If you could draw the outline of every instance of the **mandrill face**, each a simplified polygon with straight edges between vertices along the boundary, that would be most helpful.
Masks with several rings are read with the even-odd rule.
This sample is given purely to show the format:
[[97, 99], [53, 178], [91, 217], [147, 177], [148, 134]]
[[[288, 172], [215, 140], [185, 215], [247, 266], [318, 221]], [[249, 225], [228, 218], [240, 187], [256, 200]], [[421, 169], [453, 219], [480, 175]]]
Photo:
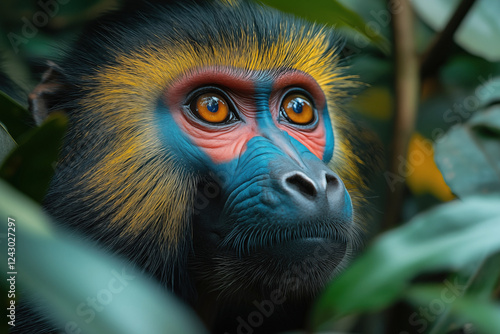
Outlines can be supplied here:
[[[215, 290], [230, 297], [236, 293], [241, 296], [252, 290], [251, 296], [264, 290], [280, 288], [291, 297], [311, 296], [329, 280], [358, 236], [356, 226], [353, 221], [353, 209], [350, 197], [340, 177], [326, 165], [332, 156], [334, 135], [325, 94], [315, 79], [303, 71], [283, 69], [273, 70], [253, 70], [223, 67], [225, 68], [196, 70], [177, 81], [165, 94], [164, 110], [159, 110], [162, 118], [158, 123], [165, 124], [165, 143], [172, 137], [179, 138], [176, 154], [182, 159], [188, 159], [192, 167], [198, 165], [202, 180], [198, 184], [193, 216], [194, 250], [190, 261], [198, 279]], [[307, 268], [311, 277], [295, 287], [285, 273], [320, 251], [323, 255]]]

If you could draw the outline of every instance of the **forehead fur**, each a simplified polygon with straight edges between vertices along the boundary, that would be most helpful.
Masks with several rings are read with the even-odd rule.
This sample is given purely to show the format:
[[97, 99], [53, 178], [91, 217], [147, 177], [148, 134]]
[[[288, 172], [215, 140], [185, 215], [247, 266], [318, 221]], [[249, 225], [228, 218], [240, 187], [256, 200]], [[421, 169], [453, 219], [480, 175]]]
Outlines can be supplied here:
[[352, 76], [345, 75], [338, 56], [339, 40], [333, 31], [257, 5], [249, 2], [241, 2], [231, 5], [226, 2], [204, 2], [195, 6], [189, 1], [181, 4], [160, 7], [148, 6], [131, 14], [127, 13], [112, 14], [86, 32], [73, 53], [68, 56], [62, 67], [74, 74], [68, 86], [77, 90], [76, 96], [81, 98], [69, 102], [73, 106], [64, 109], [84, 108], [89, 114], [96, 110], [96, 117], [110, 119], [116, 116], [120, 118], [113, 127], [130, 126], [148, 115], [144, 111], [154, 109], [158, 100], [171, 82], [183, 75], [205, 67], [234, 67], [249, 71], [266, 71], [270, 72], [291, 69], [302, 71], [313, 77], [324, 91], [328, 102], [335, 128], [341, 127], [345, 119], [338, 107], [338, 101], [347, 94], [347, 88], [353, 86]]
[[177, 76], [199, 67], [214, 66], [231, 66], [251, 70], [270, 70], [280, 68], [292, 68], [304, 71], [314, 77], [327, 94], [335, 87], [335, 94], [343, 94], [341, 89], [352, 84], [342, 73], [337, 52], [339, 45], [338, 38], [332, 31], [251, 3], [243, 2], [231, 5], [226, 2], [214, 2], [208, 1], [195, 5], [190, 1], [183, 1], [175, 5], [157, 6], [146, 6], [132, 13], [110, 14], [84, 33], [74, 52], [67, 56], [62, 68], [67, 67], [77, 76], [73, 81], [81, 82], [80, 87], [85, 87], [97, 77], [110, 84], [135, 87], [139, 81], [146, 82], [150, 89], [164, 89], [166, 84]]

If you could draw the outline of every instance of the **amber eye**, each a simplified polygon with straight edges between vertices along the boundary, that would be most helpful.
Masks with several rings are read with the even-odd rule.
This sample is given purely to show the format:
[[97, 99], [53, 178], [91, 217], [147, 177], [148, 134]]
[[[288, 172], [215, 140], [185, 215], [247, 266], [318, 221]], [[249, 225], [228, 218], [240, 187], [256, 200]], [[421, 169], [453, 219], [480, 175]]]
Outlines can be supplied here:
[[309, 98], [301, 94], [291, 94], [286, 97], [283, 101], [281, 107], [285, 117], [293, 123], [301, 125], [306, 125], [312, 123], [315, 119], [315, 114], [313, 105]]
[[205, 93], [196, 98], [194, 105], [197, 115], [203, 120], [212, 123], [221, 123], [226, 121], [229, 119], [230, 115], [228, 104], [224, 98], [219, 95], [215, 93]]

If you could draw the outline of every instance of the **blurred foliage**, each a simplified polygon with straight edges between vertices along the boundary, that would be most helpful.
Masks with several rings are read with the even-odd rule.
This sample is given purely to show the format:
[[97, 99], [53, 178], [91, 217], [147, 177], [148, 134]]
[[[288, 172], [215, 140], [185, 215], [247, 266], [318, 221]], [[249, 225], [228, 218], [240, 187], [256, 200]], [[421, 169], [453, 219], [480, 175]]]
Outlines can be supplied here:
[[[473, 323], [484, 333], [500, 334], [499, 271], [500, 200], [500, 47], [499, 1], [495, 0], [477, 1], [456, 35], [454, 45], [445, 64], [422, 82], [416, 129], [404, 160], [407, 191], [401, 221], [407, 223], [374, 239], [365, 252], [320, 297], [311, 318], [313, 328], [374, 334], [396, 332], [447, 333]], [[20, 278], [24, 288], [43, 295], [50, 302], [45, 306], [60, 315], [64, 324], [72, 319], [89, 333], [162, 333], [166, 327], [173, 333], [203, 333], [202, 329], [192, 315], [152, 283], [135, 273], [133, 283], [89, 325], [74, 317], [73, 308], [109, 281], [111, 268], [122, 268], [122, 260], [110, 257], [93, 245], [71, 237], [53, 227], [52, 223], [28, 197], [40, 202], [48, 184], [66, 123], [64, 116], [55, 115], [35, 130], [24, 106], [0, 92], [0, 178], [0, 207], [2, 217], [14, 215], [18, 223]], [[346, 108], [353, 111], [352, 117], [365, 123], [378, 134], [384, 146], [390, 148], [394, 110], [394, 61], [389, 42], [392, 38], [391, 13], [398, 10], [398, 1], [372, 0], [325, 0], [310, 2], [295, 0], [265, 0], [266, 4], [312, 21], [337, 27], [346, 37], [345, 55], [353, 73], [368, 86], [359, 90]], [[115, 0], [75, 0], [47, 7], [34, 0], [1, 0], [0, 5], [0, 47], [4, 70], [27, 93], [41, 77], [47, 59], [57, 60], [86, 23], [120, 4]], [[413, 0], [412, 4], [418, 16], [414, 25], [416, 50], [422, 55], [458, 4], [458, 0]], [[383, 210], [387, 185], [380, 182], [373, 188], [375, 212]], [[49, 18], [46, 24], [33, 26], [34, 19], [43, 12]], [[11, 85], [0, 81], [0, 89], [12, 95]], [[371, 225], [377, 226], [383, 218], [375, 213]], [[400, 305], [407, 307], [407, 314], [397, 318]], [[378, 326], [359, 325], [368, 318]], [[451, 298], [452, 285], [460, 287]], [[6, 262], [4, 250], [0, 258]], [[431, 272], [440, 274], [428, 278]]]
[[[437, 333], [448, 332], [447, 329], [470, 328], [465, 333], [469, 332], [476, 333], [498, 333], [500, 329], [500, 308], [498, 304], [491, 301], [482, 301], [472, 297], [464, 296], [452, 301], [449, 306], [449, 312], [457, 318], [451, 323], [448, 328], [443, 326], [433, 328], [432, 332]], [[431, 305], [436, 304], [436, 301], [443, 301], [443, 287], [430, 285], [425, 286], [413, 285], [406, 293], [406, 297], [416, 305]], [[418, 329], [422, 332], [429, 328], [428, 322], [423, 321], [424, 317], [421, 316]], [[470, 322], [478, 325], [473, 327]], [[464, 322], [465, 318], [469, 322]], [[445, 300], [450, 297], [445, 297], [444, 302]], [[457, 326], [457, 323], [463, 326]]]
[[54, 172], [54, 167], [57, 161], [60, 146], [66, 129], [67, 121], [66, 116], [61, 113], [54, 113], [47, 118], [46, 121], [37, 128], [27, 132], [19, 142], [19, 146], [12, 150], [0, 166], [0, 177], [12, 185], [37, 202], [41, 203], [46, 192]]
[[[466, 18], [457, 32], [454, 40], [462, 47], [473, 54], [482, 57], [491, 62], [500, 61], [500, 43], [498, 43], [498, 33], [500, 30], [500, 22], [498, 19], [498, 13], [500, 13], [500, 2], [496, 0], [482, 0], [475, 3], [473, 9]], [[460, 0], [413, 0], [412, 3], [415, 9], [422, 19], [434, 29], [439, 30], [443, 29], [454, 10], [459, 4]]]
[[500, 104], [495, 104], [477, 113], [465, 124], [452, 128], [444, 137], [439, 139], [436, 148], [436, 160], [453, 192], [462, 198], [477, 194], [500, 193]]
[[13, 139], [6, 129], [3, 124], [0, 123], [0, 161], [3, 161], [5, 158], [16, 145], [15, 141]]
[[445, 181], [434, 160], [434, 149], [431, 142], [416, 131], [411, 140], [408, 149], [407, 160], [414, 163], [412, 167], [414, 169], [407, 178], [407, 183], [408, 187], [414, 194], [419, 195], [426, 193], [430, 193], [438, 199], [442, 201], [448, 201], [454, 198], [454, 197]]
[[[4, 182], [0, 180], [0, 214], [5, 220], [9, 217], [15, 219], [16, 230], [16, 260], [17, 282], [26, 294], [27, 289], [44, 300], [43, 310], [51, 310], [59, 317], [55, 319], [69, 333], [81, 332], [86, 333], [127, 334], [148, 333], [163, 333], [167, 327], [171, 333], [200, 334], [205, 332], [201, 324], [189, 310], [161, 287], [143, 277], [141, 273], [125, 261], [111, 256], [93, 244], [79, 240], [68, 234], [58, 231], [37, 205]], [[99, 316], [89, 317], [90, 306], [85, 304], [90, 296], [97, 296], [98, 300], [106, 300], [100, 307]], [[3, 247], [0, 257], [1, 263], [7, 263], [7, 247]]]
[[[318, 327], [326, 320], [332, 320], [332, 315], [343, 316], [355, 312], [376, 310], [386, 306], [400, 297], [409, 284], [411, 279], [422, 273], [439, 270], [450, 269], [455, 271], [468, 270], [470, 266], [488, 256], [500, 251], [500, 200], [500, 193], [493, 197], [479, 196], [467, 200], [451, 202], [419, 216], [403, 226], [382, 236], [338, 278], [330, 285], [318, 302], [313, 317], [314, 327]], [[493, 274], [497, 277], [500, 272], [500, 265]], [[500, 327], [496, 327], [495, 333], [500, 332]], [[500, 311], [500, 305], [496, 311]]]
[[315, 22], [331, 25], [339, 29], [346, 28], [356, 32], [375, 45], [387, 55], [390, 51], [390, 46], [388, 40], [382, 35], [379, 32], [365, 29], [366, 25], [365, 21], [355, 12], [351, 10], [340, 2], [335, 0], [316, 0], [314, 6], [305, 1], [273, 0], [262, 0], [264, 4], [273, 7], [282, 11], [297, 15]]
[[4, 124], [9, 130], [10, 134], [14, 140], [19, 141], [20, 137], [24, 134], [31, 129], [30, 122], [30, 116], [29, 112], [15, 101], [9, 96], [4, 93], [5, 92], [0, 91], [0, 122]]

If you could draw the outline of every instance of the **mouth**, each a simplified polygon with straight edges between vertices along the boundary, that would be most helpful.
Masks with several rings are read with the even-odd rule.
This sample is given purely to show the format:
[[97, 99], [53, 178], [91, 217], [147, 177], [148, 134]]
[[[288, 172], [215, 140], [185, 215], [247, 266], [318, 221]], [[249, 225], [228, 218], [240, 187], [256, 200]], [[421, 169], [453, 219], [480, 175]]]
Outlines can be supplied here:
[[345, 223], [317, 222], [315, 223], [297, 223], [293, 224], [285, 223], [275, 223], [262, 226], [251, 225], [246, 227], [240, 225], [227, 234], [223, 239], [219, 245], [219, 249], [235, 252], [240, 257], [250, 254], [260, 253], [263, 255], [271, 255], [276, 258], [289, 259], [299, 259], [312, 254], [321, 253], [338, 254], [339, 257], [343, 258], [349, 247], [356, 248], [359, 243], [359, 234], [352, 223]]
[[291, 240], [267, 247], [264, 247], [256, 250], [257, 254], [266, 257], [272, 257], [281, 259], [281, 261], [289, 263], [312, 261], [320, 263], [326, 261], [332, 266], [337, 266], [344, 258], [347, 252], [348, 246], [347, 242], [332, 239], [317, 237], [309, 237], [307, 238], [303, 238]]
[[[275, 221], [268, 224], [257, 225], [253, 224], [241, 224], [234, 228], [223, 236], [205, 239], [201, 244], [209, 248], [195, 250], [199, 256], [193, 258], [191, 264], [199, 279], [207, 283], [213, 291], [228, 297], [233, 294], [225, 286], [237, 287], [243, 295], [253, 299], [256, 293], [270, 292], [277, 288], [291, 298], [303, 296], [313, 296], [345, 267], [361, 240], [360, 233], [353, 222], [285, 222]], [[207, 245], [216, 243], [216, 247], [211, 249]], [[203, 237], [207, 238], [212, 233], [203, 233]]]
[[303, 237], [284, 241], [264, 246], [257, 247], [251, 252], [238, 256], [233, 251], [226, 249], [213, 258], [214, 263], [211, 269], [216, 268], [214, 275], [212, 271], [209, 279], [214, 280], [213, 289], [223, 295], [228, 292], [224, 289], [219, 291], [220, 287], [228, 285], [221, 283], [229, 280], [234, 286], [238, 286], [243, 294], [248, 293], [252, 299], [258, 292], [267, 294], [277, 289], [292, 300], [306, 296], [308, 298], [315, 295], [319, 291], [334, 277], [340, 272], [350, 260], [351, 248], [349, 243], [330, 238], [316, 237]]

